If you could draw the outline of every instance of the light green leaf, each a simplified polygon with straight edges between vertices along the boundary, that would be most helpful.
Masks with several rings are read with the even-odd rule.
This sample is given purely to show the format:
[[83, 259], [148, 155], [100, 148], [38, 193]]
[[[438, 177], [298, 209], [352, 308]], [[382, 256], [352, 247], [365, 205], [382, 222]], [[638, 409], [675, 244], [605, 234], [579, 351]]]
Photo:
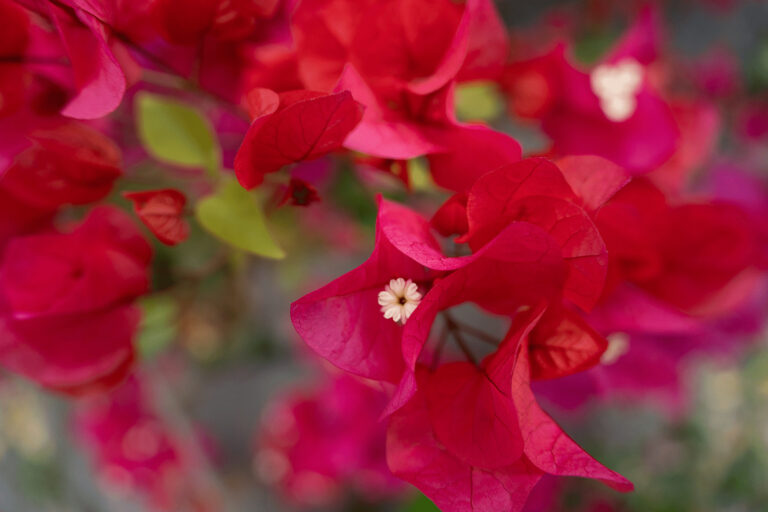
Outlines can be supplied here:
[[136, 115], [139, 136], [146, 150], [156, 159], [169, 164], [190, 167], [202, 167], [212, 172], [219, 171], [221, 157], [219, 145], [207, 120], [196, 109], [172, 99], [163, 96], [147, 93], [139, 93], [136, 99]]
[[504, 103], [496, 85], [491, 82], [479, 81], [460, 85], [457, 87], [455, 100], [456, 104], [456, 113], [458, 118], [463, 121], [490, 121], [497, 118], [502, 114], [504, 107]]
[[233, 179], [229, 178], [223, 181], [215, 193], [200, 200], [196, 207], [196, 216], [201, 225], [210, 233], [233, 247], [264, 257], [276, 259], [281, 259], [286, 255], [283, 251], [274, 241], [267, 228], [263, 212], [254, 195], [243, 188]]
[[172, 342], [176, 335], [178, 307], [173, 298], [165, 295], [151, 295], [142, 299], [140, 303], [143, 313], [137, 343], [142, 359], [149, 359], [160, 353]]

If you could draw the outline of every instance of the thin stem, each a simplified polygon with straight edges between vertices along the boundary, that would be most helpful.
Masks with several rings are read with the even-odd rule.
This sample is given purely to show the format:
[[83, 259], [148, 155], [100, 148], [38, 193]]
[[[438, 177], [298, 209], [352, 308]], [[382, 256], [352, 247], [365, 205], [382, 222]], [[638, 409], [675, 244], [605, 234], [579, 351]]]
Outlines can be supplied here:
[[468, 334], [473, 336], [480, 341], [490, 344], [496, 347], [498, 346], [499, 342], [496, 338], [482, 330], [467, 324], [462, 323], [458, 323], [459, 329]]
[[444, 348], [448, 338], [448, 325], [444, 324], [442, 328], [438, 337], [438, 342], [435, 348], [435, 353], [434, 351], [431, 367], [433, 371], [437, 369], [439, 363], [440, 357]]
[[475, 357], [469, 349], [465, 339], [461, 335], [459, 325], [451, 315], [447, 311], [443, 311], [443, 316], [447, 326], [457, 344], [468, 360], [476, 366], [478, 366], [478, 363]]
[[146, 375], [150, 390], [157, 406], [156, 412], [165, 425], [173, 434], [172, 440], [189, 472], [187, 476], [193, 483], [193, 488], [200, 492], [200, 497], [206, 502], [214, 502], [218, 504], [218, 510], [229, 511], [233, 509], [227, 499], [227, 494], [224, 486], [211, 466], [209, 461], [200, 444], [193, 425], [178, 403], [170, 386], [157, 366], [153, 366]]

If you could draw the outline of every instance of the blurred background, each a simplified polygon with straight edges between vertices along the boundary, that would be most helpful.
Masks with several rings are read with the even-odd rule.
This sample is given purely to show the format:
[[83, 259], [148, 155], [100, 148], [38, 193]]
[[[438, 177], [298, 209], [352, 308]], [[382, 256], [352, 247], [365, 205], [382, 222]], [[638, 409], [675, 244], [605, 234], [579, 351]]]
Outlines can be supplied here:
[[[272, 214], [275, 235], [289, 256], [278, 263], [227, 252], [195, 226], [188, 242], [172, 250], [158, 245], [152, 274], [156, 291], [141, 302], [145, 314], [138, 342], [142, 360], [142, 383], [129, 383], [124, 404], [89, 403], [75, 406], [9, 374], [0, 375], [0, 512], [140, 512], [166, 500], [168, 510], [214, 510], [241, 511], [427, 512], [436, 508], [409, 485], [372, 481], [362, 490], [320, 480], [300, 482], [280, 492], [274, 481], [281, 479], [279, 449], [289, 430], [274, 432], [286, 412], [331, 384], [325, 368], [308, 354], [290, 325], [289, 305], [295, 299], [362, 263], [372, 250], [376, 190], [398, 199], [406, 194], [391, 177], [345, 160], [328, 185], [329, 199], [303, 209], [279, 209]], [[653, 400], [625, 403], [617, 399], [589, 404], [576, 414], [552, 405], [546, 408], [589, 453], [635, 482], [636, 492], [621, 496], [595, 483], [576, 480], [542, 482], [529, 510], [672, 512], [754, 512], [768, 509], [768, 353], [763, 335], [738, 354], [686, 360], [681, 385], [690, 409], [673, 415]], [[764, 101], [768, 83], [768, 4], [760, 1], [661, 1], [666, 24], [666, 50], [704, 78], [709, 66], [727, 83], [713, 85], [709, 91], [727, 123], [733, 123], [743, 103]], [[508, 1], [497, 2], [514, 39], [548, 27], [553, 30], [574, 19], [575, 54], [584, 63], [594, 62], [629, 25], [628, 11], [609, 1]], [[486, 84], [469, 84], [459, 90], [459, 114], [465, 118], [480, 117], [516, 137], [529, 153], [547, 145], [539, 130], [508, 116], [501, 91]], [[114, 467], [97, 463], [87, 439], [109, 439], [109, 432], [122, 431], [121, 418], [145, 415], [135, 409], [136, 396], [145, 397], [154, 411], [140, 428], [120, 437], [127, 459]], [[723, 129], [718, 154], [746, 161], [760, 172], [768, 172], [768, 145], [762, 133], [745, 156], [729, 130]], [[411, 169], [415, 195], [407, 200], [429, 211], [447, 197], [430, 186], [428, 173], [415, 162]], [[145, 479], [124, 472], [127, 464], [149, 458], [161, 465], [173, 458], [176, 470], [166, 474], [148, 472]], [[127, 184], [140, 184], [153, 166], [143, 161], [128, 170]], [[187, 485], [196, 489], [182, 501], [135, 492], [137, 487], [171, 495]], [[172, 442], [153, 430], [154, 421], [160, 421], [172, 431]], [[318, 457], [331, 457], [319, 443], [307, 449]], [[329, 428], [349, 436], [354, 429], [333, 424]], [[341, 389], [341, 397], [357, 396], [360, 391]], [[207, 496], [218, 496], [224, 502], [212, 507]], [[162, 455], [166, 441], [174, 446], [165, 460]]]

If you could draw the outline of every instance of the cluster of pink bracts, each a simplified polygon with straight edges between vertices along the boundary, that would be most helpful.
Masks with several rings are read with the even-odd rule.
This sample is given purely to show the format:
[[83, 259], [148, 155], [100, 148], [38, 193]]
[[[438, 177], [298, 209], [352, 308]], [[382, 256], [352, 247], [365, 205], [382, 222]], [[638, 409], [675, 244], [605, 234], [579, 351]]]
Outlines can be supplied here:
[[[315, 503], [333, 499], [342, 483], [352, 483], [365, 493], [382, 494], [398, 488], [388, 472], [416, 486], [446, 512], [522, 510], [532, 489], [545, 474], [597, 479], [622, 492], [633, 484], [586, 454], [538, 405], [536, 395], [571, 408], [595, 396], [657, 396], [674, 412], [686, 405], [679, 383], [682, 357], [695, 352], [731, 353], [762, 326], [766, 289], [768, 197], [758, 180], [745, 172], [750, 159], [712, 164], [720, 131], [729, 127], [746, 147], [766, 136], [766, 109], [742, 104], [733, 128], [720, 119], [716, 101], [735, 96], [740, 84], [713, 60], [687, 74], [682, 87], [671, 88], [675, 64], [661, 52], [661, 26], [653, 5], [640, 10], [628, 31], [599, 62], [584, 70], [571, 58], [568, 23], [555, 23], [510, 37], [490, 0], [137, 0], [0, 0], [0, 365], [61, 393], [100, 395], [80, 420], [82, 436], [95, 446], [104, 465], [156, 495], [159, 506], [172, 509], [157, 468], [179, 485], [180, 449], [149, 409], [135, 375], [113, 395], [102, 395], [134, 372], [133, 340], [141, 316], [133, 301], [149, 291], [150, 245], [129, 214], [101, 204], [122, 176], [121, 153], [136, 150], [113, 123], [147, 72], [193, 77], [198, 90], [251, 117], [232, 165], [242, 187], [276, 188], [266, 176], [305, 161], [354, 151], [357, 162], [407, 179], [411, 158], [426, 157], [433, 182], [453, 194], [429, 217], [389, 200], [379, 200], [375, 247], [366, 263], [293, 303], [290, 314], [298, 334], [317, 354], [347, 373], [312, 393], [288, 397], [266, 420], [256, 461], [294, 500]], [[539, 127], [552, 143], [545, 154], [525, 155], [515, 139], [480, 123], [466, 124], [455, 118], [454, 97], [459, 84], [480, 80], [493, 83], [509, 98], [510, 116]], [[186, 239], [185, 196], [174, 188], [127, 194], [143, 224], [162, 242], [172, 246]], [[474, 334], [447, 311], [466, 302], [509, 322], [508, 333], [481, 359], [464, 341]], [[298, 173], [279, 189], [285, 203], [304, 206], [320, 199], [319, 186]], [[125, 455], [131, 436], [154, 436], [153, 453]], [[94, 205], [82, 221], [72, 224], [72, 206]], [[446, 255], [447, 245], [464, 255]]]

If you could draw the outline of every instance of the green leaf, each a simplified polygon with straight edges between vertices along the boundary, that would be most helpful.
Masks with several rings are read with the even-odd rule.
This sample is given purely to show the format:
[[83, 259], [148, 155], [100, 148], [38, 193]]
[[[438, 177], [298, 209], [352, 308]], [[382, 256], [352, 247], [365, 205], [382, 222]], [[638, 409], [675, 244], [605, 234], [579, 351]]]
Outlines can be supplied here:
[[504, 107], [504, 103], [496, 85], [491, 82], [479, 81], [461, 85], [457, 87], [455, 100], [456, 104], [456, 114], [459, 119], [465, 121], [490, 121], [495, 119], [502, 114]]
[[187, 105], [163, 96], [147, 93], [139, 93], [136, 99], [136, 114], [139, 136], [146, 150], [157, 160], [170, 164], [189, 167], [201, 167], [213, 172], [219, 171], [221, 157], [218, 142], [208, 122], [199, 111]]
[[164, 295], [151, 295], [142, 299], [140, 303], [143, 313], [137, 344], [142, 359], [150, 359], [164, 350], [173, 340], [177, 333], [176, 327], [177, 323], [178, 307], [176, 303], [171, 297]]
[[440, 512], [438, 507], [428, 498], [424, 494], [419, 493], [414, 499], [409, 502], [407, 506], [404, 510], [404, 512]]
[[219, 188], [215, 193], [200, 200], [196, 206], [196, 215], [200, 224], [210, 233], [233, 247], [264, 257], [276, 259], [281, 259], [286, 255], [283, 251], [275, 242], [268, 231], [263, 213], [254, 195], [242, 188], [234, 179], [229, 178], [222, 182]]

